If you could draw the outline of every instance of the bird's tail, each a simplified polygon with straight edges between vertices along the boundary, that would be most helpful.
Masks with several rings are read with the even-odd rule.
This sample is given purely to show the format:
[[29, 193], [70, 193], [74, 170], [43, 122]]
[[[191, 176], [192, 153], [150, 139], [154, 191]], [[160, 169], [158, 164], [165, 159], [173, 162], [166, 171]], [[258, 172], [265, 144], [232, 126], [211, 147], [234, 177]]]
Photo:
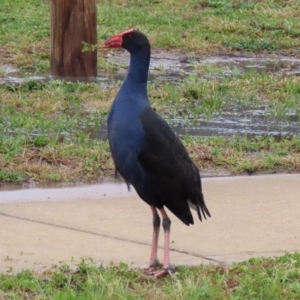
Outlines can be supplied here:
[[198, 216], [200, 220], [201, 222], [202, 220], [202, 214], [205, 220], [206, 218], [206, 216], [211, 217], [211, 215], [207, 207], [206, 206], [204, 199], [203, 193], [202, 192], [198, 190], [197, 192], [196, 203], [195, 205], [192, 201], [188, 201], [189, 206], [193, 209], [197, 211]]

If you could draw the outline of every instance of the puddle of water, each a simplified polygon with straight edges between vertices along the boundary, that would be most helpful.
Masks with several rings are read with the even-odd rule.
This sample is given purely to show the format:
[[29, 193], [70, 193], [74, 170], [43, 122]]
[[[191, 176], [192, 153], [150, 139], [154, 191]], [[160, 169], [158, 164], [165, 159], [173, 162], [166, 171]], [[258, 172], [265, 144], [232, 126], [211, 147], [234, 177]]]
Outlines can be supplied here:
[[[224, 55], [225, 56], [216, 56], [202, 59], [193, 55], [183, 55], [179, 53], [170, 53], [155, 51], [151, 55], [150, 72], [154, 75], [153, 80], [169, 80], [178, 80], [194, 73], [196, 69], [201, 70], [201, 67], [211, 65], [223, 69], [223, 73], [219, 74], [215, 74], [205, 75], [205, 77], [220, 77], [232, 75], [237, 72], [244, 72], [250, 69], [255, 70], [260, 73], [263, 72], [273, 72], [278, 74], [295, 75], [300, 75], [300, 59], [296, 58], [283, 56], [271, 57], [244, 57]], [[126, 52], [117, 52], [114, 54], [110, 54], [107, 58], [108, 61], [114, 64], [122, 66], [128, 66], [129, 62], [129, 54]], [[127, 67], [121, 72], [125, 74]], [[119, 69], [118, 73], [123, 69]]]
[[184, 125], [179, 123], [175, 130], [180, 134], [188, 133], [193, 136], [201, 135], [202, 136], [211, 136], [215, 135], [220, 136], [228, 136], [237, 135], [250, 137], [261, 136], [273, 136], [279, 140], [284, 137], [289, 137], [296, 134], [299, 134], [300, 123], [299, 118], [294, 121], [292, 117], [286, 121], [270, 120], [264, 108], [260, 107], [255, 109], [248, 109], [242, 110], [237, 108], [233, 108], [229, 110], [224, 110], [220, 116], [209, 121], [203, 120], [199, 120], [196, 125], [186, 129]]
[[[70, 201], [95, 200], [99, 201], [107, 199], [107, 198], [128, 196], [133, 197], [137, 195], [133, 187], [129, 193], [126, 183], [120, 182], [106, 182], [101, 184], [87, 185], [75, 185], [71, 187], [58, 187], [52, 184], [37, 188], [17, 188], [11, 187], [7, 190], [0, 189], [0, 204], [5, 203], [20, 202], [33, 202], [56, 201]], [[261, 175], [255, 176], [260, 178], [261, 181], [265, 180], [279, 178], [282, 182], [292, 180], [300, 180], [300, 176], [292, 174], [278, 174], [274, 175]], [[210, 177], [202, 178], [203, 183], [219, 180], [218, 181], [232, 180], [237, 181], [241, 179], [249, 178], [249, 176], [225, 176], [221, 177]]]
[[[18, 188], [10, 186], [10, 187], [6, 189], [0, 188], [0, 203], [17, 202], [31, 202], [54, 201], [75, 201], [87, 199], [88, 200], [96, 200], [103, 199], [103, 197], [120, 197], [128, 194], [128, 190], [126, 184], [122, 183], [111, 182], [95, 185], [83, 185], [81, 186], [75, 185], [72, 187], [58, 187], [54, 185], [45, 185], [44, 188], [30, 188], [18, 187]], [[135, 193], [133, 190], [131, 193]]]
[[[272, 136], [277, 140], [299, 134], [300, 132], [300, 123], [299, 116], [290, 116], [286, 121], [270, 120], [267, 115], [264, 107], [259, 107], [255, 109], [246, 109], [242, 110], [236, 107], [222, 111], [224, 112], [221, 115], [210, 120], [199, 119], [197, 120], [192, 120], [192, 125], [187, 125], [185, 121], [181, 118], [174, 118], [169, 120], [170, 123], [174, 131], [180, 136], [188, 134], [192, 136], [201, 136], [206, 137], [215, 136], [222, 136], [227, 137], [234, 135], [251, 137], [260, 136]], [[98, 130], [93, 130], [87, 131], [93, 139], [107, 140], [107, 129], [106, 122], [103, 122]]]
[[[213, 68], [211, 74], [204, 76], [213, 78], [233, 75], [237, 72], [243, 72], [249, 69], [254, 69], [259, 72], [266, 71], [273, 72], [277, 74], [287, 74], [300, 75], [300, 59], [289, 57], [280, 56], [276, 57], [250, 57], [218, 56], [201, 59], [194, 55], [184, 55], [180, 53], [173, 52], [153, 51], [151, 61], [149, 79], [151, 81], [170, 81], [174, 82], [182, 80], [185, 76], [197, 73], [196, 69], [200, 69], [204, 66], [215, 66], [223, 70], [221, 74], [213, 74]], [[243, 109], [241, 107], [226, 108], [220, 116], [214, 118], [208, 121], [203, 119], [192, 120], [193, 125], [189, 126], [183, 119], [177, 118], [170, 119], [170, 122], [174, 129], [179, 135], [183, 135], [187, 133], [193, 136], [199, 135], [208, 137], [213, 135], [224, 136], [236, 135], [257, 136], [272, 135], [278, 139], [298, 134], [300, 126], [299, 116], [292, 116], [284, 121], [270, 120], [265, 108]], [[129, 62], [129, 54], [125, 51], [120, 51], [107, 54], [106, 59], [110, 62], [120, 66], [119, 69], [108, 73], [99, 70], [97, 78], [92, 80], [104, 85], [108, 85], [114, 82], [123, 80], [126, 73]], [[29, 70], [21, 72], [14, 68], [6, 65], [1, 67], [4, 74], [0, 79], [0, 83], [6, 82], [15, 83], [19, 83], [25, 80], [49, 80], [50, 76], [46, 74], [34, 74]], [[107, 139], [106, 121], [102, 123], [99, 130], [88, 130], [92, 138], [97, 138], [103, 140]]]
[[273, 72], [279, 75], [283, 73], [287, 75], [300, 75], [300, 59], [282, 56], [276, 57], [238, 57], [226, 56], [222, 57], [216, 56], [218, 57], [212, 57], [205, 59], [200, 63], [203, 65], [207, 65], [211, 64], [215, 65], [219, 67], [225, 67], [232, 72], [227, 73], [231, 75], [233, 70], [246, 71], [250, 69], [256, 70], [258, 73], [265, 72]]
[[[201, 66], [213, 65], [223, 69], [223, 74], [214, 74], [206, 75], [214, 78], [232, 75], [238, 71], [238, 73], [253, 69], [259, 72], [273, 72], [279, 74], [300, 74], [300, 59], [282, 56], [278, 57], [248, 57], [218, 56], [207, 58], [202, 60], [194, 56], [184, 56], [178, 53], [169, 53], [154, 51], [151, 58], [150, 71], [150, 80], [162, 81], [166, 80], [177, 81], [194, 72], [197, 68], [201, 69]], [[291, 136], [295, 134], [299, 134], [300, 122], [298, 116], [292, 116], [285, 121], [271, 120], [267, 112], [265, 107], [253, 108], [229, 107], [231, 108], [224, 109], [221, 115], [208, 121], [203, 119], [196, 120], [192, 120], [193, 125], [188, 127], [184, 120], [179, 118], [172, 118], [170, 122], [176, 132], [180, 135], [184, 135], [187, 133], [193, 136], [204, 136], [208, 137], [214, 135], [222, 136], [241, 135], [245, 135], [249, 137], [260, 136], [267, 136], [271, 135], [278, 139]], [[114, 54], [110, 54], [107, 58], [109, 62], [126, 67], [129, 63], [129, 53], [121, 51]], [[93, 138], [107, 139], [107, 133], [106, 124], [104, 123], [97, 132], [90, 132]], [[125, 76], [125, 69], [122, 75]]]
[[[300, 75], [300, 59], [291, 57], [280, 56], [274, 57], [242, 57], [225, 55], [223, 56], [216, 56], [202, 59], [194, 55], [184, 55], [179, 53], [173, 52], [153, 51], [151, 58], [150, 68], [149, 81], [179, 81], [189, 75], [194, 74], [208, 78], [221, 78], [225, 76], [234, 76], [235, 73], [240, 73], [251, 69], [260, 72], [273, 72], [277, 74], [296, 75]], [[129, 54], [125, 51], [119, 51], [105, 55], [107, 60], [119, 67], [116, 71], [105, 72], [99, 69], [97, 78], [91, 78], [83, 81], [94, 82], [98, 82], [105, 85], [118, 81], [122, 81], [127, 71], [127, 67], [129, 63]], [[47, 81], [52, 78], [47, 74], [35, 74], [35, 70], [25, 70], [21, 71], [9, 65], [2, 65], [0, 67], [4, 74], [0, 78], [0, 83], [20, 83], [26, 80], [40, 80]], [[211, 66], [222, 68], [222, 72], [217, 74], [213, 72], [204, 75], [198, 74], [197, 70], [201, 70], [202, 66]], [[72, 81], [75, 78], [67, 78]], [[77, 78], [75, 80], [81, 80]]]

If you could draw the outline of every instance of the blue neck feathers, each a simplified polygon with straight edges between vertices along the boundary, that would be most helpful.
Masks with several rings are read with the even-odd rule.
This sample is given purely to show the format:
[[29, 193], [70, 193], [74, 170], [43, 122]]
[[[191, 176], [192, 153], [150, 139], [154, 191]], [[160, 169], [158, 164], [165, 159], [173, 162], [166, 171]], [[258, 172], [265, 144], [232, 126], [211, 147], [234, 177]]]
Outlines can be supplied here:
[[130, 54], [130, 67], [127, 75], [120, 90], [120, 94], [126, 93], [130, 93], [132, 95], [137, 95], [143, 98], [148, 102], [147, 93], [147, 86], [148, 74], [150, 59], [150, 49], [147, 51], [138, 51]]

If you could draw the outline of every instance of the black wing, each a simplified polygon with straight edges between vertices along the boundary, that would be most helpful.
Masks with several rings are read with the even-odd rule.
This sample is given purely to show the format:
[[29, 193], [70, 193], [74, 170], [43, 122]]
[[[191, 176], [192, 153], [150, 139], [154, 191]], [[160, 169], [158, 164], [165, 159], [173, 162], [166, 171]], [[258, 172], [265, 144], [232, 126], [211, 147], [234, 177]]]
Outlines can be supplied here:
[[193, 218], [186, 200], [190, 200], [196, 207], [200, 221], [202, 220], [201, 211], [204, 218], [211, 215], [206, 207], [201, 189], [201, 182], [198, 168], [194, 165], [182, 143], [167, 123], [154, 112], [151, 108], [147, 108], [141, 113], [140, 118], [144, 128], [146, 135], [139, 153], [138, 154], [138, 161], [152, 179], [153, 187], [156, 191], [164, 205], [169, 209], [180, 219], [187, 225], [193, 224]]

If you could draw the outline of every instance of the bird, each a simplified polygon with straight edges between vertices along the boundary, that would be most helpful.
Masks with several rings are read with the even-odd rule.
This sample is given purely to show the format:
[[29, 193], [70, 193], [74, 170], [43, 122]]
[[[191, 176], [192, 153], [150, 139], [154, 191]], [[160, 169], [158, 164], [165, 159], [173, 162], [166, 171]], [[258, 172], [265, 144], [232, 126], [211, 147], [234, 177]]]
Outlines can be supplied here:
[[[130, 63], [128, 72], [112, 104], [107, 118], [108, 136], [109, 145], [116, 170], [123, 178], [128, 187], [133, 186], [140, 198], [149, 205], [153, 216], [153, 227], [152, 242], [149, 266], [145, 269], [147, 274], [157, 277], [172, 273], [173, 268], [170, 264], [170, 235], [171, 221], [166, 211], [165, 207], [186, 225], [195, 224], [189, 207], [196, 210], [201, 222], [203, 218], [212, 217], [205, 203], [202, 191], [200, 172], [189, 156], [187, 151], [179, 138], [174, 132], [166, 121], [157, 114], [151, 106], [148, 98], [147, 85], [151, 51], [150, 43], [146, 35], [136, 29], [129, 29], [107, 39], [102, 47], [107, 48], [122, 48], [130, 52]], [[158, 240], [161, 223], [160, 212], [162, 219], [162, 225], [164, 232], [164, 256], [162, 268], [157, 257]]]

